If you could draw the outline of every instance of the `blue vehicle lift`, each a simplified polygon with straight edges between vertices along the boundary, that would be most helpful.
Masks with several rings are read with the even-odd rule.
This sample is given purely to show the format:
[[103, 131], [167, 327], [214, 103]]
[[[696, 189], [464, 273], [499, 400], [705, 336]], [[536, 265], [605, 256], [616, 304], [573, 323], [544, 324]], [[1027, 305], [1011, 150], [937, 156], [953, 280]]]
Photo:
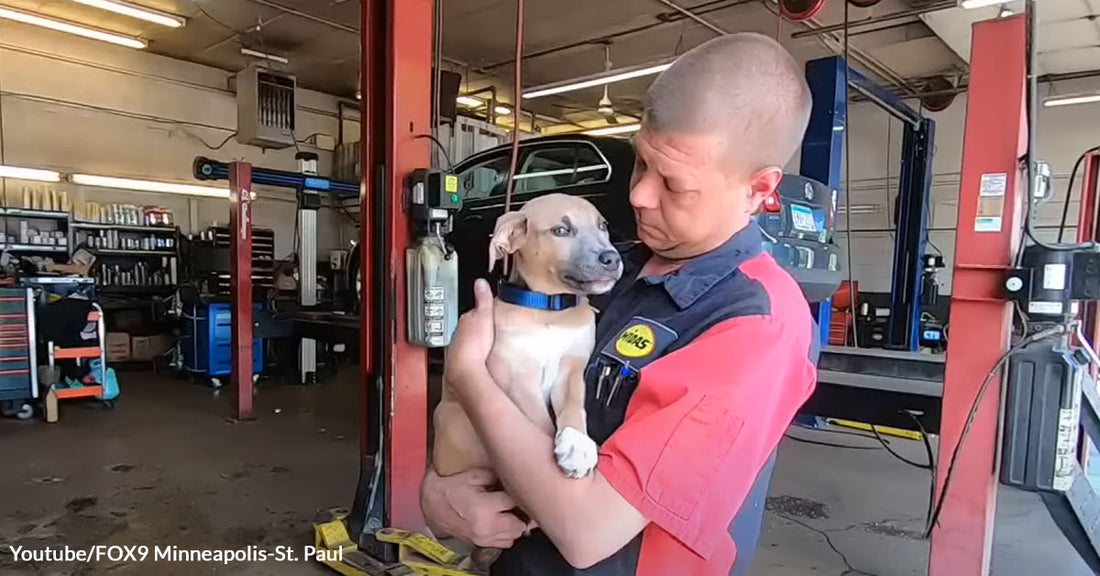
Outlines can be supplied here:
[[[849, 69], [843, 57], [835, 56], [807, 62], [806, 76], [813, 98], [813, 107], [809, 126], [803, 142], [800, 171], [801, 175], [823, 182], [834, 190], [840, 190], [849, 89], [854, 90], [902, 122], [904, 127], [899, 188], [895, 216], [896, 238], [893, 261], [890, 314], [885, 345], [890, 349], [917, 351], [920, 339], [921, 291], [922, 260], [927, 242], [935, 122], [914, 110], [892, 92], [878, 85], [854, 69]], [[831, 301], [820, 303], [816, 314], [822, 344], [827, 346], [831, 313]], [[852, 231], [847, 231], [849, 243]]]

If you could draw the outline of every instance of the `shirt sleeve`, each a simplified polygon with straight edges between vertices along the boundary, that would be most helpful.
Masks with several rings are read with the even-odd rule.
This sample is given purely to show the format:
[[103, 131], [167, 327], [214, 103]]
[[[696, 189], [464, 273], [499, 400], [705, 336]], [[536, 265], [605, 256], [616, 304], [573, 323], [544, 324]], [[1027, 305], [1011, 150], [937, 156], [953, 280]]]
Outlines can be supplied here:
[[601, 446], [598, 469], [611, 485], [647, 518], [706, 560], [724, 536], [729, 539], [728, 528], [759, 474], [801, 405], [808, 399], [816, 382], [816, 370], [809, 358], [811, 328], [796, 334], [768, 315], [734, 318], [716, 325], [684, 347], [646, 366], [641, 372], [638, 386], [629, 404], [623, 425]]

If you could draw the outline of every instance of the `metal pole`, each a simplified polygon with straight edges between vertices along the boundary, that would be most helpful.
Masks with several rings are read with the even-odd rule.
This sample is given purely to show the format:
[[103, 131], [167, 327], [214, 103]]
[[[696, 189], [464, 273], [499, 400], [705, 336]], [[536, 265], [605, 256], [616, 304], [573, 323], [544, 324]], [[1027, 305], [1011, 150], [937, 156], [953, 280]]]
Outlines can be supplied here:
[[[1001, 381], [996, 379], [976, 411], [967, 437], [961, 438], [983, 381], [1008, 347], [1012, 331], [1011, 310], [1001, 288], [1006, 271], [1011, 268], [1022, 241], [1023, 202], [1027, 200], [1027, 183], [1017, 162], [1026, 149], [1025, 94], [1025, 19], [1021, 16], [975, 23], [971, 48], [971, 82], [967, 108], [958, 211], [958, 225], [950, 316], [953, 329], [948, 345], [943, 394], [941, 437], [937, 462], [937, 500], [943, 503], [938, 525], [931, 532], [929, 576], [983, 576], [989, 573], [998, 480], [996, 456]], [[962, 441], [958, 459], [953, 470], [949, 461]], [[944, 494], [948, 476], [951, 488]]]
[[231, 235], [230, 252], [231, 272], [230, 276], [232, 313], [231, 318], [231, 347], [232, 353], [231, 382], [236, 392], [236, 416], [238, 420], [249, 420], [253, 418], [253, 365], [252, 252], [252, 169], [250, 163], [236, 162], [229, 165], [230, 203], [229, 231]]
[[681, 13], [688, 18], [696, 22], [720, 35], [726, 35], [730, 33], [728, 32], [708, 20], [701, 17], [686, 8], [675, 3], [670, 0], [656, 0], [661, 3]]

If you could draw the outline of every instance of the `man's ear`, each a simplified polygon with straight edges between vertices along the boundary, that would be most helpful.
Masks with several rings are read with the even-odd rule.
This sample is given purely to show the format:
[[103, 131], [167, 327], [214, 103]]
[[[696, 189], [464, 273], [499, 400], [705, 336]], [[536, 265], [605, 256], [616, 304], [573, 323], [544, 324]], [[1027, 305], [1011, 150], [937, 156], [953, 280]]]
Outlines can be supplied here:
[[747, 213], [754, 214], [758, 212], [762, 204], [766, 199], [775, 194], [779, 184], [783, 176], [782, 168], [771, 166], [758, 171], [750, 178], [750, 192]]
[[527, 215], [519, 211], [512, 211], [504, 214], [498, 218], [489, 247], [489, 271], [494, 268], [496, 261], [514, 253], [522, 247], [527, 235]]

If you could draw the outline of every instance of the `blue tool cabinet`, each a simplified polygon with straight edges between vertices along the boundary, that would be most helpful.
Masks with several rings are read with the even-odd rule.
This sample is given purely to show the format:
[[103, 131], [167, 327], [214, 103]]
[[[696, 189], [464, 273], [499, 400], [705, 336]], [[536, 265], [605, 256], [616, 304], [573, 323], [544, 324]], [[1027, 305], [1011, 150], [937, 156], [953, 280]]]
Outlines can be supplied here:
[[36, 357], [33, 296], [29, 289], [21, 288], [2, 288], [0, 292], [0, 404], [5, 416], [13, 416], [23, 419], [29, 418], [33, 413], [32, 403], [38, 398]]
[[[184, 336], [182, 344], [185, 369], [193, 374], [208, 377], [215, 388], [222, 386], [221, 377], [230, 375], [232, 360], [231, 324], [231, 309], [228, 303], [193, 304], [186, 317]], [[263, 341], [259, 338], [253, 338], [253, 368], [254, 378], [262, 372], [264, 364], [263, 359]], [[262, 306], [254, 303], [254, 313], [262, 312]]]

